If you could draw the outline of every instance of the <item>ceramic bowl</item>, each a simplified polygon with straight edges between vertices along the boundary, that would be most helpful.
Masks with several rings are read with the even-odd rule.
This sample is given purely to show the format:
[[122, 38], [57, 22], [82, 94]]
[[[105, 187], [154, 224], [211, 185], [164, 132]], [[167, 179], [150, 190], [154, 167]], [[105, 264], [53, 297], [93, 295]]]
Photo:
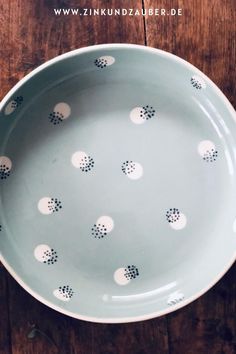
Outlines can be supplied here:
[[235, 111], [222, 93], [209, 78], [189, 63], [169, 53], [141, 46], [113, 44], [95, 46], [77, 50], [60, 56], [39, 67], [17, 84], [2, 101], [0, 123], [0, 241], [1, 261], [17, 281], [34, 297], [50, 307], [70, 316], [83, 320], [112, 323], [143, 320], [168, 313], [189, 303], [201, 295], [220, 279], [235, 260], [236, 238], [236, 136]]

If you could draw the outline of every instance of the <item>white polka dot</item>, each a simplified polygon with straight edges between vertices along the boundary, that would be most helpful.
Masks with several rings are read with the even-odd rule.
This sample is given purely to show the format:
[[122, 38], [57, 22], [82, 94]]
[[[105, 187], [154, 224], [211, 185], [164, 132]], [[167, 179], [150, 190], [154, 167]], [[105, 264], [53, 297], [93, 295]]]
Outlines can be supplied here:
[[53, 295], [60, 300], [66, 302], [70, 301], [70, 298], [65, 296], [60, 290], [61, 289], [57, 289], [53, 291]]
[[48, 215], [53, 213], [53, 208], [49, 208], [49, 206], [52, 201], [50, 197], [45, 197], [41, 199], [40, 199], [38, 203], [38, 208], [41, 213], [45, 215]]
[[133, 180], [136, 180], [142, 177], [143, 173], [143, 168], [141, 164], [137, 162], [134, 162], [134, 166], [135, 166], [134, 170], [132, 171], [128, 174], [127, 173], [127, 177]]
[[141, 107], [135, 107], [135, 108], [131, 110], [130, 114], [130, 118], [133, 123], [136, 124], [144, 124], [146, 121], [141, 115], [143, 108]]
[[153, 107], [150, 105], [146, 105], [142, 107], [140, 106], [133, 108], [130, 113], [130, 118], [133, 123], [138, 125], [142, 124], [155, 117], [156, 115], [154, 107]]
[[106, 66], [110, 66], [110, 65], [114, 64], [115, 60], [115, 58], [111, 56], [102, 56], [98, 58], [101, 60], [105, 60], [106, 62]]
[[88, 156], [85, 152], [81, 151], [78, 151], [74, 153], [71, 158], [71, 161], [74, 167], [79, 168], [81, 167], [81, 163], [82, 164], [85, 157], [88, 158]]
[[40, 262], [42, 262], [46, 261], [50, 258], [50, 254], [48, 256], [44, 253], [49, 252], [49, 253], [51, 252], [51, 248], [48, 245], [42, 244], [40, 245], [39, 245], [35, 248], [34, 253], [35, 258]]
[[178, 230], [185, 228], [187, 223], [187, 219], [185, 215], [182, 213], [179, 214], [179, 219], [174, 222], [169, 223], [169, 224], [173, 229]]
[[203, 157], [208, 151], [215, 150], [215, 146], [213, 142], [209, 140], [204, 140], [200, 142], [198, 146], [198, 153]]
[[123, 286], [123, 285], [127, 285], [130, 281], [130, 279], [127, 279], [125, 275], [125, 268], [118, 268], [114, 273], [114, 279], [116, 283]]
[[4, 166], [4, 164], [6, 168], [10, 170], [12, 169], [12, 163], [10, 159], [8, 157], [4, 156], [0, 156], [0, 166]]
[[9, 115], [14, 112], [17, 106], [16, 102], [17, 101], [13, 100], [9, 102], [5, 108], [5, 112], [4, 110], [5, 115]]
[[106, 227], [107, 233], [111, 232], [114, 227], [114, 223], [113, 219], [109, 216], [103, 216], [99, 217], [96, 223], [96, 226], [99, 227], [100, 225], [104, 225], [105, 229]]
[[71, 112], [71, 108], [70, 107], [67, 103], [61, 102], [59, 103], [57, 103], [54, 108], [54, 112], [57, 112], [61, 114], [62, 116], [62, 120], [66, 119], [70, 116]]

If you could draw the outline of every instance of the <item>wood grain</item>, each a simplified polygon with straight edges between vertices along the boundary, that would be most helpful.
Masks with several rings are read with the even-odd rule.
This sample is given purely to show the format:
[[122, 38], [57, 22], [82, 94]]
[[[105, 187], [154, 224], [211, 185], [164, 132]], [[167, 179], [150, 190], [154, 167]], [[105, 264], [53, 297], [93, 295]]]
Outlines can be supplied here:
[[[60, 314], [43, 305], [28, 294], [9, 276], [8, 277], [10, 292], [9, 305], [10, 303], [11, 332], [12, 354], [20, 354], [24, 353], [31, 354], [39, 353], [62, 354], [74, 353], [79, 354], [125, 354], [129, 353], [146, 354], [168, 354], [168, 344], [166, 318], [161, 318], [150, 321], [128, 324], [115, 325], [103, 324], [97, 324], [76, 320]], [[31, 333], [33, 328], [39, 329], [32, 340], [27, 337]]]
[[2, 99], [3, 95], [5, 95], [10, 88], [10, 77], [9, 64], [10, 52], [9, 33], [10, 15], [9, 10], [10, 12], [10, 7], [9, 2], [4, 1], [0, 1], [0, 29], [1, 27], [0, 34], [0, 66], [1, 70], [0, 75], [0, 93], [1, 91], [0, 99]]
[[183, 16], [174, 17], [168, 16], [156, 18], [150, 16], [146, 18], [146, 25], [147, 45], [162, 49], [168, 51], [181, 57], [196, 66], [212, 79], [221, 89], [226, 95], [233, 105], [236, 106], [235, 66], [236, 60], [236, 0], [199, 0], [195, 1], [181, 0], [172, 0], [171, 2], [164, 0], [145, 0], [145, 7], [150, 8], [170, 8], [170, 3], [172, 8], [182, 8]]
[[109, 2], [109, 8], [125, 8], [134, 7], [140, 9], [142, 8], [142, 2], [131, 0], [114, 0], [110, 1], [88, 0], [79, 1], [73, 0], [68, 1], [48, 0], [12, 0], [8, 1], [0, 0], [1, 12], [0, 23], [2, 23], [1, 37], [1, 67], [5, 69], [1, 76], [0, 87], [0, 96], [3, 97], [12, 86], [20, 79], [33, 69], [42, 63], [58, 55], [71, 50], [82, 47], [101, 43], [122, 42], [144, 44], [145, 40], [143, 21], [142, 17], [110, 16], [84, 16], [80, 17], [71, 15], [67, 16], [54, 16], [53, 8], [67, 8], [71, 7], [90, 8], [107, 8]]
[[5, 269], [2, 267], [0, 267], [0, 354], [4, 354], [11, 353], [11, 333], [9, 316], [8, 309], [8, 292], [7, 279], [7, 275]]
[[[232, 0], [157, 0], [112, 0], [108, 1], [102, 0], [81, 1], [71, 0], [0, 0], [0, 65], [1, 69], [0, 80], [0, 97], [4, 96], [15, 83], [34, 68], [45, 61], [70, 50], [88, 45], [117, 42], [144, 44], [163, 49], [178, 55], [196, 65], [215, 81], [236, 107], [236, 77], [235, 73], [236, 53], [236, 2]], [[236, 265], [216, 286], [198, 300], [173, 314], [148, 321], [130, 324], [117, 325], [93, 324], [69, 318], [56, 312], [41, 304], [28, 294], [0, 266], [0, 353], [27, 354], [57, 354], [223, 354], [232, 354], [236, 352]], [[158, 17], [146, 16], [145, 21], [141, 16], [131, 17], [100, 16], [94, 17], [87, 16], [79, 18], [73, 15], [57, 17], [53, 14], [53, 7], [108, 8], [143, 8], [183, 8], [182, 17]], [[27, 338], [30, 333], [34, 338]]]
[[[47, 353], [55, 354], [59, 353], [58, 348], [52, 342], [57, 340], [57, 346], [61, 345], [63, 351], [63, 346], [66, 345], [66, 335], [64, 339], [64, 319], [62, 315], [58, 320], [58, 315], [55, 311], [50, 310], [43, 306], [21, 288], [9, 274], [8, 278], [9, 288], [9, 311], [11, 331], [11, 337], [12, 353], [16, 354], [28, 353], [26, 354]], [[50, 324], [52, 320], [54, 324], [53, 332], [52, 334]], [[42, 332], [35, 331], [35, 335], [31, 332], [34, 328], [38, 329]], [[34, 335], [32, 339], [28, 338], [29, 334]], [[62, 340], [64, 344], [62, 346], [61, 342]], [[7, 350], [4, 354], [8, 354]]]
[[235, 265], [215, 287], [195, 302], [175, 313], [168, 315], [169, 350], [173, 354], [177, 354], [182, 353], [193, 354], [197, 353], [202, 354], [208, 353], [217, 354], [232, 354], [236, 353], [236, 269]]

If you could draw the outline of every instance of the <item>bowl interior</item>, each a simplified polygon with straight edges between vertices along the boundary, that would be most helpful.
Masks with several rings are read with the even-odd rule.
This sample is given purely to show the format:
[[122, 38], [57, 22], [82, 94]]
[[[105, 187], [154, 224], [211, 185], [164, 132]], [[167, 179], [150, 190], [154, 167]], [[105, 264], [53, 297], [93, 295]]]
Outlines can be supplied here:
[[42, 301], [63, 312], [82, 319], [109, 322], [119, 322], [146, 318], [170, 311], [198, 296], [216, 281], [234, 257], [236, 239], [233, 226], [235, 217], [235, 142], [236, 130], [232, 112], [224, 97], [204, 75], [192, 66], [167, 53], [131, 46], [100, 46], [72, 53], [38, 71], [16, 89], [3, 105], [0, 120], [0, 178], [1, 227], [0, 248], [3, 261], [25, 288]]

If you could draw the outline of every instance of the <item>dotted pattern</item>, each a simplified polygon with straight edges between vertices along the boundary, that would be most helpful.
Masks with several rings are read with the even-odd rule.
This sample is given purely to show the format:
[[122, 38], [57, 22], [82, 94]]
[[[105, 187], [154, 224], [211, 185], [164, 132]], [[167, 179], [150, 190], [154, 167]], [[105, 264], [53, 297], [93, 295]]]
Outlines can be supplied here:
[[95, 163], [94, 162], [93, 158], [89, 156], [85, 156], [81, 159], [80, 166], [80, 170], [84, 172], [88, 172], [91, 171], [94, 166]]
[[6, 164], [1, 164], [0, 167], [0, 179], [3, 179], [1, 180], [5, 179], [10, 176], [10, 168], [5, 165]]
[[71, 299], [74, 293], [72, 289], [72, 288], [69, 287], [69, 285], [63, 285], [65, 286], [61, 286], [58, 288], [59, 292], [63, 297], [67, 299]]
[[180, 211], [176, 208], [170, 208], [166, 213], [166, 218], [169, 223], [173, 223], [179, 220], [180, 216]]
[[102, 58], [103, 59], [97, 58], [94, 62], [95, 65], [100, 68], [104, 68], [108, 65], [108, 61], [107, 60]]
[[[108, 233], [104, 224], [94, 224], [91, 230], [94, 238], [100, 239], [105, 237]], [[55, 249], [44, 251], [43, 259], [44, 258], [43, 263], [51, 265], [58, 261], [58, 255]], [[93, 158], [89, 156], [86, 156], [81, 159], [80, 166], [81, 171], [86, 172], [90, 171], [94, 166], [94, 162]], [[136, 279], [139, 275], [139, 269], [134, 265], [128, 265], [125, 269], [124, 276], [129, 280]], [[153, 118], [155, 114], [155, 109], [151, 106], [147, 105], [142, 107], [140, 114], [140, 118], [147, 120]], [[169, 223], [173, 223], [179, 220], [180, 216], [180, 211], [176, 208], [170, 208], [166, 213], [166, 218]], [[71, 299], [74, 293], [73, 289], [68, 285], [63, 285], [58, 288], [59, 293], [66, 299]], [[122, 171], [125, 175], [130, 174], [136, 170], [135, 162], [131, 161], [124, 161], [121, 167]], [[57, 125], [62, 122], [64, 117], [62, 113], [54, 111], [49, 114], [49, 120], [53, 125]], [[214, 148], [205, 152], [202, 159], [208, 162], [217, 161], [218, 153]], [[52, 198], [48, 203], [49, 211], [58, 212], [62, 207], [61, 202], [56, 198]], [[10, 169], [4, 164], [0, 166], [0, 179], [6, 179], [10, 174]], [[204, 83], [192, 76], [191, 81], [192, 86], [198, 90], [202, 89], [204, 87]], [[108, 64], [108, 60], [98, 58], [93, 63], [99, 68], [105, 68]], [[17, 108], [23, 103], [23, 96], [17, 96], [11, 103], [12, 108]], [[183, 300], [184, 296], [181, 294], [168, 302], [169, 305], [173, 305]], [[2, 225], [0, 225], [0, 231], [2, 231]]]
[[53, 249], [52, 248], [49, 252], [49, 250], [45, 251], [43, 257], [45, 260], [42, 262], [49, 265], [51, 265], [57, 262], [58, 258], [57, 252]]
[[123, 163], [121, 167], [122, 171], [125, 175], [131, 174], [130, 173], [134, 172], [136, 167], [134, 162], [132, 161], [127, 161], [123, 162]]
[[194, 77], [191, 77], [191, 80], [190, 80], [193, 87], [199, 90], [203, 88], [202, 83]]
[[140, 112], [140, 117], [145, 120], [149, 120], [150, 119], [154, 116], [155, 112], [155, 111], [152, 106], [146, 105], [147, 106], [143, 106], [141, 111]]
[[60, 124], [63, 120], [64, 117], [62, 113], [53, 111], [53, 112], [50, 113], [48, 119], [49, 117], [49, 121], [54, 125]]
[[60, 201], [56, 198], [51, 198], [50, 202], [49, 200], [48, 202], [48, 206], [49, 210], [53, 212], [54, 214], [54, 212], [58, 212], [61, 208], [62, 209], [61, 201]]
[[125, 270], [125, 274], [124, 272], [125, 277], [129, 280], [134, 279], [139, 276], [139, 271], [137, 267], [133, 265], [130, 265], [126, 267]]
[[216, 149], [210, 149], [212, 150], [208, 150], [204, 153], [203, 158], [203, 160], [209, 163], [209, 162], [213, 162], [216, 161], [216, 160], [218, 156], [218, 151], [214, 150]]
[[98, 223], [100, 224], [94, 224], [94, 225], [91, 230], [92, 232], [92, 236], [95, 238], [100, 239], [107, 235], [107, 230], [105, 226], [105, 225]]
[[23, 97], [22, 96], [18, 96], [13, 100], [16, 102], [16, 106], [18, 107], [22, 104], [23, 100]]
[[15, 109], [20, 106], [23, 101], [23, 97], [22, 96], [18, 96], [14, 98], [11, 103], [11, 108]]

